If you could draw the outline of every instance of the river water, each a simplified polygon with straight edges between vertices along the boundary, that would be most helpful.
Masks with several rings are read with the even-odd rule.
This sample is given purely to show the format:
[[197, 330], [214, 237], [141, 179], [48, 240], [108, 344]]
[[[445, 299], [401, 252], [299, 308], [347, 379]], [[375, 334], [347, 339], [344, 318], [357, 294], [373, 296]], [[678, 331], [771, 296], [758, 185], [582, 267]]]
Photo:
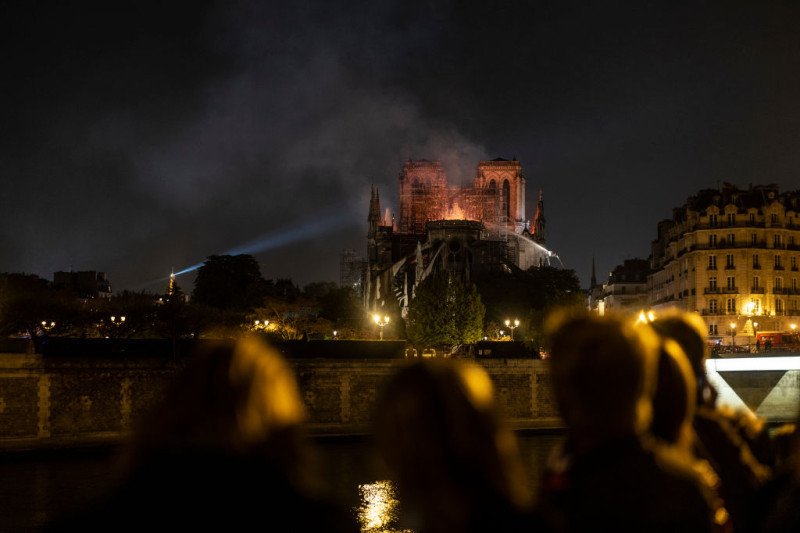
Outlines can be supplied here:
[[[51, 520], [70, 514], [87, 506], [113, 488], [119, 480], [117, 472], [115, 450], [105, 448], [31, 453], [7, 453], [0, 455], [0, 532], [34, 531]], [[331, 439], [315, 441], [317, 465], [324, 488], [339, 504], [351, 510], [358, 519], [364, 533], [389, 533], [409, 530], [403, 526], [402, 509], [391, 484], [385, 478], [366, 441], [355, 439]], [[531, 489], [535, 492], [547, 457], [562, 439], [560, 435], [538, 434], [518, 438], [524, 465]]]

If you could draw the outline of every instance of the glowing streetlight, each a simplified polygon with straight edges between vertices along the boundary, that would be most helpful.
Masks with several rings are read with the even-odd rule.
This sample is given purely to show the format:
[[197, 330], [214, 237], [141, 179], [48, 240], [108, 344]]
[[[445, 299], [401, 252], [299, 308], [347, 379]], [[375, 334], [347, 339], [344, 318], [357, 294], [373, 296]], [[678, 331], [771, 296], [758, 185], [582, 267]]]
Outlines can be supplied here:
[[731, 333], [731, 344], [733, 347], [734, 343], [734, 337], [736, 325], [736, 323], [732, 322], [730, 323]]
[[269, 320], [264, 320], [263, 322], [259, 320], [255, 320], [254, 323], [254, 329], [258, 330], [262, 330], [266, 329], [269, 324]]
[[380, 316], [376, 314], [373, 318], [375, 322], [379, 327], [380, 333], [380, 340], [383, 340], [383, 328], [388, 324], [390, 320], [390, 316], [384, 316], [383, 321], [382, 321]]
[[338, 340], [338, 332], [337, 330], [333, 330], [333, 338], [334, 340]]
[[511, 339], [513, 343], [514, 337], [514, 329], [519, 326], [519, 320], [515, 319], [512, 326], [512, 322], [508, 319], [506, 320], [505, 321], [505, 325], [509, 328], [511, 329]]
[[56, 324], [53, 320], [48, 323], [47, 321], [42, 321], [41, 323], [42, 327], [45, 331], [49, 331], [54, 328]]

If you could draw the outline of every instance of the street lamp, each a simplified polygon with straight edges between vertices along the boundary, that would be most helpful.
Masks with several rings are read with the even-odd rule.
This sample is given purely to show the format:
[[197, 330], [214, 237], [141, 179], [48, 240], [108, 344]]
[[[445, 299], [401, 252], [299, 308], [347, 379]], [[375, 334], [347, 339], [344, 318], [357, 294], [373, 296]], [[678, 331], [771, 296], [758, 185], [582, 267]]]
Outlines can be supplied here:
[[511, 329], [511, 339], [513, 343], [514, 337], [514, 329], [519, 326], [519, 320], [515, 319], [513, 322], [513, 326], [512, 323], [508, 318], [505, 322], [505, 325]]
[[380, 340], [383, 340], [383, 328], [388, 324], [390, 320], [390, 316], [384, 316], [384, 318], [382, 322], [380, 316], [376, 314], [373, 318], [374, 318], [375, 323], [379, 326], [380, 330]]
[[41, 323], [42, 327], [45, 331], [49, 331], [55, 327], [56, 323], [52, 321], [48, 323], [47, 321], [42, 321]]
[[266, 329], [269, 324], [269, 320], [264, 320], [263, 322], [259, 320], [255, 320], [254, 323], [254, 328], [257, 330], [262, 330]]
[[334, 340], [338, 340], [338, 332], [337, 330], [333, 330], [333, 338]]
[[730, 323], [731, 333], [731, 346], [733, 346], [735, 345], [734, 338], [736, 323], [732, 322]]

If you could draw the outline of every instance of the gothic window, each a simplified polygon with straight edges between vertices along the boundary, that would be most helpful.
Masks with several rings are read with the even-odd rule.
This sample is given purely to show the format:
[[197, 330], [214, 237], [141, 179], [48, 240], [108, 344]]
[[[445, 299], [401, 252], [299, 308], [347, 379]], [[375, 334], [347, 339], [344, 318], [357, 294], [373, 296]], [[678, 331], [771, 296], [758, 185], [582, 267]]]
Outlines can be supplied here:
[[494, 179], [492, 179], [489, 183], [489, 188], [492, 189], [496, 189], [497, 187], [496, 183]]
[[502, 192], [503, 200], [502, 198], [503, 206], [503, 212], [506, 217], [510, 217], [510, 185], [508, 180], [504, 180], [503, 185]]

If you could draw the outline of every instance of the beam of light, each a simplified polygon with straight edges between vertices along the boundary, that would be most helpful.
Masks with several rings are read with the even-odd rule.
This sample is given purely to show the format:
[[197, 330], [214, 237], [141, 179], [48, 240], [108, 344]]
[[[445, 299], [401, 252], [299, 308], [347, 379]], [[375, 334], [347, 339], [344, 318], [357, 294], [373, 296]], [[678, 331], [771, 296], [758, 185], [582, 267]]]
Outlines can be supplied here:
[[[295, 224], [282, 227], [258, 238], [230, 249], [218, 255], [227, 255], [254, 254], [263, 252], [283, 246], [344, 227], [354, 220], [353, 210], [343, 207], [337, 211]], [[188, 267], [174, 273], [176, 277], [196, 270], [203, 266], [203, 262]], [[170, 275], [141, 285], [141, 288], [170, 280]]]
[[710, 359], [706, 360], [706, 368], [718, 372], [747, 371], [777, 371], [800, 370], [800, 356], [786, 356], [782, 357], [737, 358], [725, 359]]

